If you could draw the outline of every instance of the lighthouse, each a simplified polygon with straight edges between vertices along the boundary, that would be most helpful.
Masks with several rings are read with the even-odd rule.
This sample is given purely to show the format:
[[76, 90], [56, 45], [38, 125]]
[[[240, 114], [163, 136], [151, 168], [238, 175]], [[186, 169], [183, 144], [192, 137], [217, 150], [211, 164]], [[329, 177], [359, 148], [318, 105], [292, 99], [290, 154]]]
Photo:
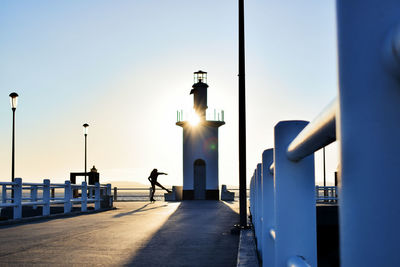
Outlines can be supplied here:
[[177, 113], [177, 125], [183, 128], [183, 200], [219, 200], [218, 158], [218, 131], [219, 127], [225, 124], [224, 119], [224, 112], [215, 110], [208, 111], [207, 100], [207, 92], [208, 88], [207, 81], [207, 72], [200, 71], [194, 72], [194, 83], [190, 92], [193, 97], [193, 111], [184, 114], [183, 111]]

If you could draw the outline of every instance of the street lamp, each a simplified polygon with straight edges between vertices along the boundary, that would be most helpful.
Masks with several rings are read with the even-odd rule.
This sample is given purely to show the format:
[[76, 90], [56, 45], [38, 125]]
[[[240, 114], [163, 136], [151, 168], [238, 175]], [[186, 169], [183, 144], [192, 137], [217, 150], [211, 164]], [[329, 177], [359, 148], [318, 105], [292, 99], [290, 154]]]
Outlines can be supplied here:
[[14, 170], [15, 164], [15, 113], [17, 105], [18, 99], [18, 94], [14, 92], [9, 95], [10, 97], [10, 102], [13, 113], [13, 117], [12, 136], [12, 167], [11, 178], [12, 182], [14, 182], [15, 174]]
[[85, 182], [87, 182], [87, 139], [88, 129], [89, 125], [86, 123], [84, 124], [83, 125], [84, 129], [85, 145]]

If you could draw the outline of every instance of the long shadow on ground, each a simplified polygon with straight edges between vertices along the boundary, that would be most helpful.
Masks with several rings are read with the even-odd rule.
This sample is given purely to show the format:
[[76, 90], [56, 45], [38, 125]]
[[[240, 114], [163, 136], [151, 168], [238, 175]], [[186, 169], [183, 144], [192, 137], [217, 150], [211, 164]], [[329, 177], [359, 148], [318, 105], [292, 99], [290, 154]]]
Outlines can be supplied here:
[[216, 201], [184, 201], [168, 219], [166, 223], [154, 235], [150, 241], [133, 256], [128, 266], [204, 266], [208, 267], [215, 266], [236, 266], [239, 237], [238, 235], [231, 235], [230, 230], [235, 223], [239, 221], [239, 215], [222, 202]]
[[162, 206], [151, 207], [147, 207], [152, 204], [148, 203], [141, 207], [131, 211], [124, 213], [120, 213], [113, 216], [114, 217], [116, 218], [125, 216], [134, 214], [135, 213], [142, 212], [146, 211], [160, 208], [168, 206], [167, 204], [161, 205]]

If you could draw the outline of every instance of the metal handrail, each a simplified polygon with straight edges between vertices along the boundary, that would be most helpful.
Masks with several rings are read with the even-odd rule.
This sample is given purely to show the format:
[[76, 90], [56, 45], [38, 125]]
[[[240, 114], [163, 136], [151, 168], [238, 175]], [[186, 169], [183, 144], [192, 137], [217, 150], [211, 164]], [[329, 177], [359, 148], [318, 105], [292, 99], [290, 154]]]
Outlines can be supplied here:
[[290, 160], [294, 161], [298, 161], [335, 141], [336, 141], [336, 116], [338, 103], [335, 98], [324, 110], [323, 112], [318, 115], [316, 119], [315, 119], [305, 127], [289, 145], [287, 151], [287, 156]]

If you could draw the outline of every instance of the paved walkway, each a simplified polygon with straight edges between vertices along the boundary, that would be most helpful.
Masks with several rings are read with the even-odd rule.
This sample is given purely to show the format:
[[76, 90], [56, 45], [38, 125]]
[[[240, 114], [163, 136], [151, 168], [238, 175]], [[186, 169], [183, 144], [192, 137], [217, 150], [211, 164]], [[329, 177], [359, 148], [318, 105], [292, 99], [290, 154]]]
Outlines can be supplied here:
[[115, 203], [118, 209], [100, 213], [15, 225], [0, 227], [0, 265], [43, 265], [124, 266], [236, 266], [236, 261], [239, 236], [231, 235], [230, 230], [233, 224], [238, 222], [237, 203], [229, 204], [224, 202], [210, 201], [187, 201], [180, 203], [157, 202], [153, 204], [142, 202], [121, 202]]

